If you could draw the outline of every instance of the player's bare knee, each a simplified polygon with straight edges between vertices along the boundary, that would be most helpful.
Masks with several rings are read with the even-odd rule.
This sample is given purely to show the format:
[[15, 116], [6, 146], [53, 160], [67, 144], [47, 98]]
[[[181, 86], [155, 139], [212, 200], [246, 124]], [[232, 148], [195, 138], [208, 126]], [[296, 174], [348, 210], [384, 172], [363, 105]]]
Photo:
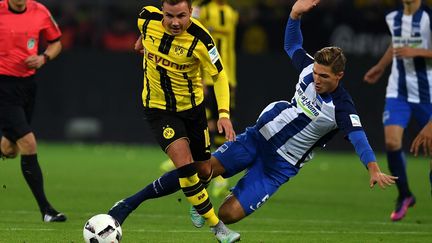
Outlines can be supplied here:
[[400, 141], [396, 139], [386, 139], [385, 144], [386, 150], [389, 151], [396, 151], [400, 149], [401, 147], [402, 146]]
[[36, 140], [32, 132], [23, 137], [19, 139], [18, 138], [17, 145], [22, 154], [35, 154], [37, 150], [37, 145]]
[[198, 174], [200, 178], [208, 178], [210, 176], [211, 172], [211, 164], [208, 162], [197, 162], [195, 163], [197, 170]]

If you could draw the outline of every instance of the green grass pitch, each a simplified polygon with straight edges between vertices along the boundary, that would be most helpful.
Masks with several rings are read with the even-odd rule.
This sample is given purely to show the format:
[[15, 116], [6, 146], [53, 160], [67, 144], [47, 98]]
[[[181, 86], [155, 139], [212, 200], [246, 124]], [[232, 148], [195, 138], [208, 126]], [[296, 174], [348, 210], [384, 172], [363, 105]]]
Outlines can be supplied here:
[[[429, 161], [425, 158], [409, 158], [408, 171], [411, 188], [417, 197], [417, 205], [408, 211], [406, 218], [402, 221], [394, 223], [389, 221], [389, 215], [393, 208], [396, 195], [396, 187], [383, 190], [376, 188], [372, 190], [368, 187], [368, 174], [354, 153], [334, 153], [318, 151], [315, 158], [300, 171], [299, 175], [287, 183], [258, 211], [242, 221], [230, 227], [242, 233], [242, 242], [432, 242], [432, 200], [428, 177]], [[18, 159], [0, 161], [0, 242], [10, 243], [67, 242], [83, 242], [82, 228], [86, 220], [95, 214], [104, 213], [118, 200], [135, 192], [160, 175], [159, 164], [165, 157], [158, 147], [147, 146], [60, 144], [44, 143], [39, 146], [39, 158], [44, 174], [46, 192], [54, 207], [68, 215], [67, 223], [43, 223], [35, 202], [22, 176]], [[208, 228], [194, 229], [188, 217], [188, 204], [180, 192], [167, 197], [145, 202], [123, 224], [123, 242], [216, 242]], [[388, 172], [385, 159], [382, 155], [378, 157], [383, 171]], [[214, 199], [213, 203], [216, 207], [221, 204], [221, 199]], [[238, 177], [230, 181], [232, 185]]]

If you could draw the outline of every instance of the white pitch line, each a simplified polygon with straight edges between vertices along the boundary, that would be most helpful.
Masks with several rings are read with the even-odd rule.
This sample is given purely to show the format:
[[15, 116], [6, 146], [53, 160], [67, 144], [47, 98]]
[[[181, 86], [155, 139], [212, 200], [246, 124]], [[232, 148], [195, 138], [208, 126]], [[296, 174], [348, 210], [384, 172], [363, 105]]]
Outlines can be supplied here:
[[[392, 222], [386, 219], [382, 221], [354, 221], [348, 220], [344, 221], [338, 220], [327, 220], [305, 219], [276, 218], [262, 217], [254, 217], [252, 216], [244, 220], [259, 222], [286, 222], [290, 223], [291, 222], [297, 224], [301, 223], [312, 224], [320, 224], [318, 225], [327, 224], [345, 224], [372, 225], [379, 225], [397, 227], [415, 226], [416, 227], [431, 227], [431, 224], [429, 223], [420, 224], [416, 222], [409, 222], [405, 221], [401, 222]], [[187, 214], [183, 215], [156, 214], [155, 214], [134, 213], [133, 217], [149, 219], [150, 218], [163, 218], [167, 217], [181, 219], [188, 218]], [[12, 214], [16, 215], [17, 214], [37, 214], [36, 211], [16, 210], [18, 211], [6, 210], [1, 210], [0, 212]], [[83, 212], [82, 215], [89, 217], [93, 216], [96, 213], [92, 212]]]
[[48, 229], [44, 228], [46, 229], [36, 228], [0, 228], [0, 231], [54, 231], [57, 229]]
[[[254, 233], [277, 234], [327, 234], [329, 235], [334, 234], [338, 234], [353, 235], [358, 234], [381, 235], [432, 235], [432, 233], [426, 232], [418, 232], [412, 231], [404, 232], [382, 231], [370, 232], [372, 231], [324, 231], [326, 230], [318, 231], [301, 231], [279, 230], [259, 230], [257, 231], [239, 230], [238, 233]], [[124, 230], [124, 232], [152, 233], [188, 233], [207, 234], [207, 231], [191, 230], [155, 230], [133, 229], [128, 230]], [[0, 228], [0, 231], [56, 231], [56, 229], [48, 229], [26, 228]]]

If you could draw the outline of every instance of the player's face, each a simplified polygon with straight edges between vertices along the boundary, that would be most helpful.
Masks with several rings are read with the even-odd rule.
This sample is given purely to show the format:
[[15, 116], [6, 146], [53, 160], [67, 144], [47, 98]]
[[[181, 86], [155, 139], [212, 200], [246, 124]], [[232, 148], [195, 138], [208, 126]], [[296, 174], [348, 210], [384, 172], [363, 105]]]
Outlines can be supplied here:
[[164, 15], [163, 22], [163, 26], [174, 36], [182, 34], [189, 25], [192, 11], [191, 7], [188, 5], [187, 1], [183, 1], [175, 5], [171, 5], [165, 2], [162, 7], [163, 15]]
[[14, 8], [17, 8], [19, 10], [24, 9], [26, 6], [27, 0], [9, 0], [9, 4]]
[[411, 4], [419, 1], [421, 0], [402, 0], [403, 4]]
[[315, 86], [316, 92], [319, 94], [330, 93], [334, 91], [337, 87], [339, 83], [339, 81], [342, 77], [343, 76], [343, 72], [337, 73], [338, 74], [333, 73], [330, 66], [327, 66], [319, 64], [315, 62], [314, 64], [313, 71], [313, 75]]

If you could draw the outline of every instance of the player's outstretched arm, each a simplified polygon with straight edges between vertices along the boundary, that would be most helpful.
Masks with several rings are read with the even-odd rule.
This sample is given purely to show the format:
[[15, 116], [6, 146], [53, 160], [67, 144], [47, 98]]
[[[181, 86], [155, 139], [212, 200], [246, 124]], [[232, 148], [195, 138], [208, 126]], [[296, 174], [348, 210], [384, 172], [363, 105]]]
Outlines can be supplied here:
[[232, 123], [230, 119], [230, 115], [229, 111], [230, 103], [229, 105], [230, 99], [229, 86], [227, 76], [225, 70], [222, 70], [218, 75], [212, 76], [214, 84], [214, 90], [218, 107], [219, 117], [217, 124], [218, 132], [221, 133], [225, 132], [225, 138], [230, 141], [235, 141], [235, 132], [233, 128]]
[[395, 180], [399, 178], [398, 177], [392, 176], [381, 172], [377, 162], [373, 161], [367, 164], [368, 169], [370, 176], [370, 188], [373, 188], [375, 184], [377, 184], [383, 189], [388, 186], [390, 186], [395, 183]]
[[393, 56], [393, 50], [392, 45], [390, 45], [378, 63], [368, 70], [366, 74], [364, 75], [363, 80], [367, 83], [371, 84], [375, 84], [380, 78], [384, 73], [384, 72], [388, 65], [392, 62]]
[[296, 20], [300, 18], [303, 14], [307, 12], [314, 7], [321, 1], [319, 0], [297, 0], [295, 4], [293, 6], [291, 11], [290, 16], [293, 20]]

